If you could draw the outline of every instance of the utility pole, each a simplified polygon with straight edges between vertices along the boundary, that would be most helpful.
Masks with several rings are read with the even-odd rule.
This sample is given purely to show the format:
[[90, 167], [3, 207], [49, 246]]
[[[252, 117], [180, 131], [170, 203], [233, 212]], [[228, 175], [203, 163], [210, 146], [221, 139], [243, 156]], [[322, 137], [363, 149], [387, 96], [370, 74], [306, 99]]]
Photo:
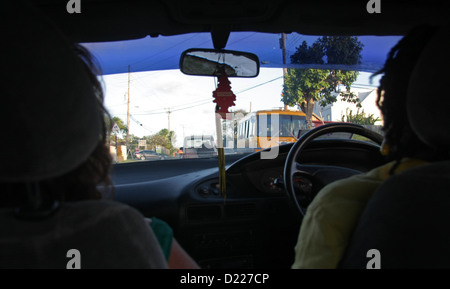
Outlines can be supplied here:
[[[286, 37], [285, 33], [282, 33], [282, 37], [280, 40], [280, 46], [282, 50], [283, 64], [283, 84], [284, 82], [284, 78], [287, 73], [287, 69], [285, 65], [286, 65]], [[284, 110], [287, 110], [288, 108], [289, 107], [285, 104], [284, 106]]]
[[171, 111], [169, 107], [167, 112], [168, 114], [168, 130], [170, 134], [170, 117]]
[[129, 116], [130, 99], [130, 65], [128, 65], [128, 87], [127, 108], [127, 127], [126, 144], [126, 148], [128, 151], [128, 147], [129, 131], [129, 120], [130, 114]]
[[170, 129], [170, 117], [171, 111], [169, 107], [168, 109], [168, 113], [167, 111], [168, 115], [168, 136], [170, 143], [172, 140], [171, 141]]
[[[283, 64], [286, 64], [286, 38], [285, 33], [282, 33], [281, 44], [282, 54], [283, 60]], [[284, 67], [283, 68], [284, 73], [286, 73], [288, 68]]]

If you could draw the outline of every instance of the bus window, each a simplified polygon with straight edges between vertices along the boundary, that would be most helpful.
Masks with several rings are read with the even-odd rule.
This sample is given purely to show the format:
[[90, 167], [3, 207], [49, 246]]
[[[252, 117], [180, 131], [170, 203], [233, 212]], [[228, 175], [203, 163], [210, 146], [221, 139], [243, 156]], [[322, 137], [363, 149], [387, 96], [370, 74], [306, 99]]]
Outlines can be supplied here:
[[245, 121], [245, 138], [248, 138], [249, 134], [249, 121], [247, 121], [249, 120]]
[[[293, 116], [284, 115], [280, 117], [280, 123], [284, 123], [287, 125], [284, 127], [282, 127], [282, 136], [286, 136], [293, 137], [297, 136], [299, 132], [299, 130], [305, 130], [306, 128], [306, 120], [304, 116], [299, 116], [291, 115]], [[286, 128], [286, 130], [283, 129]]]
[[[279, 115], [279, 128], [275, 128], [275, 131], [271, 132], [271, 115], [264, 115], [260, 114], [262, 115], [258, 115], [258, 120], [257, 124], [258, 132], [258, 136], [263, 137], [279, 136], [282, 137], [297, 137], [299, 130], [303, 130], [306, 129], [306, 120], [304, 116], [292, 115]], [[267, 124], [265, 124], [265, 117], [267, 120]]]
[[255, 135], [255, 117], [252, 116], [250, 120], [250, 135], [249, 133], [250, 137], [251, 137]]
[[257, 120], [258, 136], [261, 137], [271, 137], [271, 129], [270, 131], [271, 125], [271, 115], [263, 114], [259, 114]]
[[238, 138], [240, 139], [244, 138], [241, 136], [243, 135], [242, 132], [243, 131], [242, 128], [243, 124], [241, 124], [243, 123], [239, 124], [238, 129]]
[[291, 135], [292, 121], [292, 117], [288, 115], [281, 115], [279, 119], [280, 125], [280, 137], [290, 137]]

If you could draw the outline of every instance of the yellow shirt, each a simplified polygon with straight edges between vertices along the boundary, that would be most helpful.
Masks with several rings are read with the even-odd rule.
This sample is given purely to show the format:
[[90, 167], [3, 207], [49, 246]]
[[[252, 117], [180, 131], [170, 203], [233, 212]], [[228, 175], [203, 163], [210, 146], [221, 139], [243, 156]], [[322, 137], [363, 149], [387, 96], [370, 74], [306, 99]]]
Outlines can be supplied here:
[[[332, 269], [337, 267], [344, 253], [350, 238], [367, 203], [373, 193], [383, 181], [389, 177], [389, 171], [395, 162], [391, 162], [374, 169], [364, 174], [357, 175], [334, 182], [322, 188], [308, 208], [302, 223], [299, 236], [295, 250], [295, 261], [291, 268], [295, 269], [307, 268], [316, 269]], [[428, 163], [427, 162], [415, 159], [404, 159], [394, 172], [398, 173], [412, 167]]]

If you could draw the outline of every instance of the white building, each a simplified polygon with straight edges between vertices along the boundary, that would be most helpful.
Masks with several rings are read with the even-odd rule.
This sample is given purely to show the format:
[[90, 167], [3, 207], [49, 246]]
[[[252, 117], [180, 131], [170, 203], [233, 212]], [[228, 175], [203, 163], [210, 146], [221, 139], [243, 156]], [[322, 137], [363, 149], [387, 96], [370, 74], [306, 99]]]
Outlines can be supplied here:
[[[342, 117], [344, 117], [352, 111], [352, 114], [355, 115], [359, 109], [356, 104], [341, 100], [341, 96], [337, 96], [337, 101], [324, 107], [320, 106], [316, 101], [313, 112], [320, 117], [325, 121], [342, 121]], [[377, 88], [360, 88], [352, 87], [351, 91], [356, 94], [360, 101], [361, 106], [362, 106], [359, 110], [360, 114], [363, 110], [366, 116], [373, 114], [374, 119], [378, 117], [381, 120], [376, 123], [376, 125], [382, 125], [382, 120], [381, 113], [376, 104], [377, 94]]]

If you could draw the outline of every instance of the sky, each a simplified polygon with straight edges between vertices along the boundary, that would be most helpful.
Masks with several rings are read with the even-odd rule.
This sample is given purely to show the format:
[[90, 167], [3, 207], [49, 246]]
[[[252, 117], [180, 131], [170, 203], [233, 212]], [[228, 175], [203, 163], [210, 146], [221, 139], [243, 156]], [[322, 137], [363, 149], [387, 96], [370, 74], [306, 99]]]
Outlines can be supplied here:
[[[141, 39], [101, 43], [89, 43], [83, 44], [94, 55], [102, 70], [105, 94], [105, 104], [111, 115], [119, 117], [126, 123], [127, 119], [127, 99], [129, 95], [130, 133], [139, 137], [155, 134], [165, 127], [176, 132], [176, 146], [181, 147], [185, 136], [196, 134], [216, 135], [215, 128], [215, 104], [211, 93], [216, 89], [216, 79], [212, 77], [187, 76], [179, 72], [179, 55], [187, 48], [197, 47], [212, 48], [211, 36], [207, 33], [194, 33], [167, 37], [146, 37]], [[258, 55], [261, 61], [260, 75], [255, 78], [230, 78], [232, 90], [236, 96], [235, 106], [231, 107], [231, 111], [242, 109], [248, 112], [257, 110], [279, 108], [284, 106], [281, 100], [281, 93], [283, 80], [282, 57], [280, 46], [280, 35], [249, 32], [237, 32], [231, 34], [227, 44], [227, 49], [252, 52]], [[362, 36], [358, 38], [363, 44], [361, 70], [371, 72], [378, 70], [382, 65], [390, 48], [398, 41], [399, 37]], [[297, 47], [305, 40], [310, 44], [316, 40], [318, 36], [307, 36], [294, 33], [286, 35], [286, 47], [287, 58], [295, 52]], [[370, 85], [368, 78], [369, 73], [362, 73], [354, 85]], [[130, 72], [130, 86], [128, 87], [129, 68]], [[377, 79], [372, 87], [377, 85]]]
[[[162, 129], [170, 127], [176, 134], [175, 147], [182, 147], [184, 137], [193, 134], [216, 135], [215, 128], [215, 117], [212, 93], [216, 88], [216, 79], [212, 77], [191, 76], [185, 75], [177, 69], [143, 72], [125, 73], [104, 75], [103, 80], [105, 92], [105, 105], [111, 115], [119, 117], [126, 123], [127, 119], [127, 97], [129, 88], [130, 103], [129, 107], [130, 121], [130, 133], [140, 137], [156, 133]], [[236, 96], [235, 106], [230, 107], [231, 111], [242, 109], [248, 112], [257, 110], [279, 108], [284, 106], [281, 101], [282, 77], [284, 71], [280, 68], [262, 68], [259, 75], [255, 78], [230, 78], [232, 90]], [[376, 87], [377, 79], [371, 85], [368, 79], [370, 73], [362, 73], [354, 85], [371, 86]], [[128, 86], [128, 79], [130, 75], [130, 86]]]

